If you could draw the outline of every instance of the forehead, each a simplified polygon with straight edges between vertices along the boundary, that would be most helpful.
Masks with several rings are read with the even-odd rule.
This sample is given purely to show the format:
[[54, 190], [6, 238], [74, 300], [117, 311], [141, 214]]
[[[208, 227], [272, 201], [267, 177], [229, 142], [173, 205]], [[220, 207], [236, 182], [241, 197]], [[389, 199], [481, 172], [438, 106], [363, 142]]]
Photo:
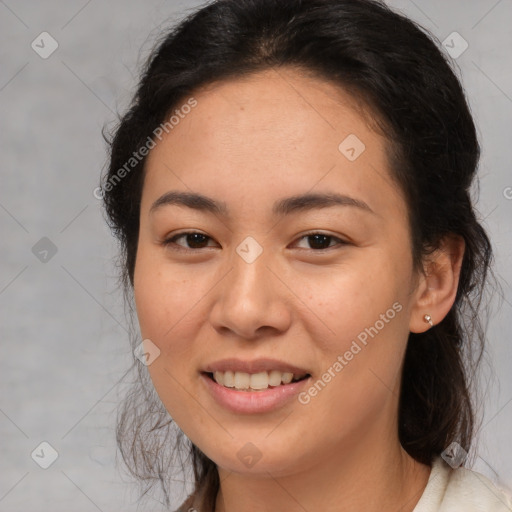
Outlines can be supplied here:
[[200, 137], [204, 144], [219, 149], [223, 146], [230, 149], [230, 142], [242, 151], [244, 147], [250, 150], [257, 144], [264, 143], [267, 150], [289, 150], [288, 158], [292, 157], [292, 151], [300, 156], [315, 148], [317, 152], [337, 150], [338, 143], [349, 134], [358, 134], [361, 139], [366, 139], [369, 145], [383, 144], [367, 125], [359, 110], [359, 102], [349, 94], [333, 84], [291, 68], [276, 68], [205, 86], [197, 91], [194, 95], [198, 102], [198, 108], [190, 118], [190, 125], [194, 124], [195, 136]]
[[[371, 128], [352, 96], [333, 84], [290, 69], [279, 68], [260, 72], [239, 78], [207, 85], [192, 94], [198, 105], [180, 116], [179, 122], [169, 131], [149, 154], [146, 163], [146, 189], [153, 195], [167, 188], [186, 188], [220, 198], [236, 193], [240, 203], [265, 190], [265, 197], [276, 199], [286, 191], [288, 195], [302, 193], [318, 188], [328, 189], [361, 197], [383, 215], [389, 207], [400, 207], [395, 200], [401, 196], [390, 178], [386, 153], [387, 140]], [[173, 110], [180, 110], [180, 103]]]

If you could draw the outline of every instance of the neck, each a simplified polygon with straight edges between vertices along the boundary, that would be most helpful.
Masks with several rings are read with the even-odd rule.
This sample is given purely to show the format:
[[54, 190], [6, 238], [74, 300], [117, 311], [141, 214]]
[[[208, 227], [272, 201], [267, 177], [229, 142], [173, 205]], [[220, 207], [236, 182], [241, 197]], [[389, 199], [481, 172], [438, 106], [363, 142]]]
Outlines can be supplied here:
[[369, 437], [365, 437], [365, 443], [352, 443], [352, 449], [344, 448], [338, 451], [339, 455], [329, 453], [322, 459], [316, 459], [314, 466], [309, 466], [302, 471], [276, 478], [266, 471], [264, 475], [252, 475], [236, 473], [219, 468], [220, 485], [216, 500], [215, 512], [269, 512], [277, 510], [285, 510], [289, 512], [303, 512], [307, 510], [321, 510], [325, 512], [353, 512], [363, 510], [370, 512], [394, 511], [407, 512], [413, 511], [425, 488], [430, 474], [430, 467], [420, 464], [407, 454], [400, 445], [397, 439], [387, 450], [382, 448], [383, 442], [382, 432], [375, 431], [373, 441]]

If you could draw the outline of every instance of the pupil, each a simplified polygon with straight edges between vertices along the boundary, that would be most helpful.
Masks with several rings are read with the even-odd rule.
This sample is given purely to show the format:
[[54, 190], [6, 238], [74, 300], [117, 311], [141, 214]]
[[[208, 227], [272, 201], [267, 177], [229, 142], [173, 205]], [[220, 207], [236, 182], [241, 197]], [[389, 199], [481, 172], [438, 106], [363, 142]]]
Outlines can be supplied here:
[[200, 233], [192, 233], [187, 236], [187, 242], [190, 247], [196, 247], [196, 248], [201, 246], [201, 240], [198, 240], [198, 238], [203, 237], [203, 243], [204, 241], [205, 235], [204, 235]]
[[[314, 245], [321, 240], [329, 242], [330, 236], [321, 234], [314, 234], [316, 235], [311, 235], [308, 237], [310, 240], [310, 245], [314, 248], [324, 248], [326, 247], [322, 245], [321, 241], [319, 242], [320, 247]], [[311, 245], [311, 239], [315, 240], [314, 241]], [[329, 244], [327, 243], [327, 247]]]

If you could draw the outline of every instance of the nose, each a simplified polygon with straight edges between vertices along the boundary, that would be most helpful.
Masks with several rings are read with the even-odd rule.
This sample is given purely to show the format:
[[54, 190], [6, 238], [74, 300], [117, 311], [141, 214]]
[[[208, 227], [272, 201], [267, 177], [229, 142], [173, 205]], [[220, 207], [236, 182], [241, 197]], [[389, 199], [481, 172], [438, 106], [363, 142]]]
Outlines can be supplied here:
[[226, 277], [215, 290], [216, 296], [210, 314], [210, 322], [217, 331], [224, 336], [230, 333], [232, 336], [252, 340], [267, 336], [277, 335], [287, 331], [290, 326], [292, 316], [291, 309], [290, 292], [281, 279], [276, 276], [275, 261], [270, 252], [265, 250], [258, 258], [250, 263], [246, 261], [235, 252], [231, 260], [232, 269]]

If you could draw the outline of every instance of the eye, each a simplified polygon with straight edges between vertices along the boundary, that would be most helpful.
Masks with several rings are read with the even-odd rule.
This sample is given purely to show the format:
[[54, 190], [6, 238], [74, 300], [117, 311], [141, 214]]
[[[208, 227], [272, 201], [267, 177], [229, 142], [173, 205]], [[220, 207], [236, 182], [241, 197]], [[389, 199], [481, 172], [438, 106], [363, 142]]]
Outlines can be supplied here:
[[[168, 246], [181, 250], [192, 250], [205, 248], [208, 240], [213, 240], [208, 236], [199, 232], [182, 232], [164, 240], [161, 245]], [[183, 238], [188, 246], [183, 246], [182, 244], [176, 243], [176, 241]]]
[[348, 245], [348, 243], [341, 239], [332, 235], [322, 233], [318, 232], [312, 232], [304, 235], [297, 240], [305, 240], [311, 247], [304, 247], [307, 249], [311, 249], [316, 251], [323, 250], [333, 247], [333, 246], [329, 244], [333, 241], [338, 241], [338, 245]]
[[[178, 250], [192, 251], [208, 247], [208, 240], [214, 240], [210, 237], [200, 232], [181, 232], [163, 241], [162, 245], [171, 247]], [[348, 243], [341, 239], [332, 235], [316, 232], [312, 232], [304, 235], [298, 239], [299, 241], [306, 240], [310, 247], [301, 247], [303, 248], [313, 250], [317, 252], [328, 249], [336, 245], [348, 245]], [[186, 246], [176, 242], [181, 239], [185, 239]], [[336, 240], [338, 244], [331, 245]]]

